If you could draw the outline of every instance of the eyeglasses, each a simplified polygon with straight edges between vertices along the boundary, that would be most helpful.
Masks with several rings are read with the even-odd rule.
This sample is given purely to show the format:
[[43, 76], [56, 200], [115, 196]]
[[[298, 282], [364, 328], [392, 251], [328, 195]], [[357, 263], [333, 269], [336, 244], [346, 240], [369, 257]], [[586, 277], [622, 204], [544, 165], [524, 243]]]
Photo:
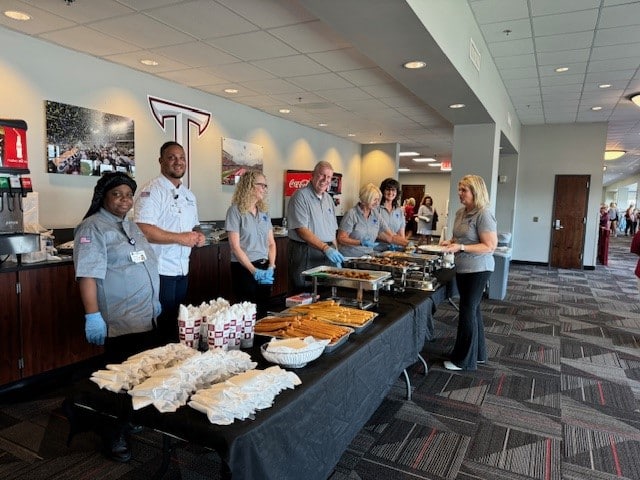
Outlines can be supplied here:
[[269, 188], [267, 187], [269, 186], [265, 183], [256, 183], [253, 185], [258, 186], [259, 186], [265, 189]]

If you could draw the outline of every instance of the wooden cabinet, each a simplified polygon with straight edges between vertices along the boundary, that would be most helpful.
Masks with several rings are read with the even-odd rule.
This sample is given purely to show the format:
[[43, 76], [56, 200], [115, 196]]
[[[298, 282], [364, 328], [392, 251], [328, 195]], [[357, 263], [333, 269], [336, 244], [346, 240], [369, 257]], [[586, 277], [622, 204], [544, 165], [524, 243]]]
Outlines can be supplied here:
[[0, 351], [0, 385], [8, 383], [79, 362], [100, 354], [103, 349], [92, 345], [86, 341], [84, 331], [84, 312], [75, 278], [74, 269], [71, 263], [52, 265], [44, 265], [0, 273], [0, 318], [2, 337], [2, 347]]
[[21, 372], [20, 368], [21, 358], [20, 324], [18, 308], [18, 297], [16, 289], [17, 278], [17, 274], [14, 270], [13, 272], [0, 273], [0, 322], [1, 341], [0, 346], [0, 384], [9, 383], [21, 379]]
[[275, 280], [272, 294], [273, 296], [286, 295], [288, 287], [288, 237], [276, 237], [276, 249], [277, 247], [276, 263]]
[[19, 297], [23, 339], [23, 355], [24, 361], [23, 378], [82, 361], [100, 354], [103, 349], [88, 343], [85, 337], [84, 322], [84, 312], [76, 279], [73, 264], [62, 264], [43, 268], [23, 270], [19, 272], [19, 278], [21, 293]]

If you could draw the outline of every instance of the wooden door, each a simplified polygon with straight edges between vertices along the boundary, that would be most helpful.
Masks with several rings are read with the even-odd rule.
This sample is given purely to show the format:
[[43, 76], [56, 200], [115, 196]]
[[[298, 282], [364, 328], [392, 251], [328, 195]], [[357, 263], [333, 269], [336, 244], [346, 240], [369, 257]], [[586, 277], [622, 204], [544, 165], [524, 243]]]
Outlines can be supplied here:
[[425, 185], [401, 185], [401, 205], [404, 204], [404, 201], [410, 198], [414, 198], [416, 203], [416, 212], [425, 193]]
[[21, 351], [20, 324], [18, 310], [18, 295], [16, 289], [17, 277], [16, 272], [0, 273], [0, 304], [2, 307], [0, 310], [0, 330], [1, 334], [0, 353], [0, 385], [12, 382], [20, 379], [21, 375], [21, 371], [19, 365], [19, 360], [22, 356]]
[[582, 268], [587, 214], [590, 179], [590, 175], [556, 175], [555, 182], [554, 204], [553, 209], [550, 260], [550, 266], [568, 269]]

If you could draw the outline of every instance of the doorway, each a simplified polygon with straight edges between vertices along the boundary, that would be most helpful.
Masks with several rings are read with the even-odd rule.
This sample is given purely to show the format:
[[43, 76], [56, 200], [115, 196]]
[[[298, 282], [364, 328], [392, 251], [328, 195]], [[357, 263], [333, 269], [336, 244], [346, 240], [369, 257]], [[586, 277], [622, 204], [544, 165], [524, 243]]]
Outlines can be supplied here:
[[571, 269], [582, 268], [589, 194], [590, 182], [590, 175], [556, 175], [555, 184], [550, 256], [550, 266], [558, 268]]
[[401, 201], [404, 205], [404, 201], [410, 198], [414, 198], [416, 202], [416, 211], [425, 193], [425, 185], [401, 185], [401, 190], [402, 194]]

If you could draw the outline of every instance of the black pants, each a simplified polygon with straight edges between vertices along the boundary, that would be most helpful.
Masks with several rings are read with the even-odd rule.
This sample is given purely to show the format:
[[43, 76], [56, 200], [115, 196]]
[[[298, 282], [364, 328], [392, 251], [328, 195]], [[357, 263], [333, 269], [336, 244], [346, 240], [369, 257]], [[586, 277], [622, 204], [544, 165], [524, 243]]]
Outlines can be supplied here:
[[178, 342], [178, 321], [177, 323], [179, 305], [185, 301], [188, 285], [188, 276], [170, 276], [160, 275], [160, 286], [159, 299], [162, 309], [162, 311], [157, 320], [159, 342], [162, 344]]
[[307, 243], [290, 240], [288, 244], [288, 269], [289, 281], [288, 294], [291, 295], [303, 292], [306, 290], [310, 292], [309, 285], [305, 283], [305, 279], [302, 274], [303, 271], [319, 266], [324, 265], [331, 266], [331, 263], [321, 251], [308, 245]]
[[[265, 316], [268, 308], [273, 285], [262, 285], [258, 283], [247, 269], [238, 262], [231, 262], [232, 284], [232, 288], [235, 302], [247, 301], [256, 304], [256, 312], [257, 318], [261, 318]], [[264, 259], [252, 262], [254, 267], [264, 270], [268, 269], [268, 260]]]

